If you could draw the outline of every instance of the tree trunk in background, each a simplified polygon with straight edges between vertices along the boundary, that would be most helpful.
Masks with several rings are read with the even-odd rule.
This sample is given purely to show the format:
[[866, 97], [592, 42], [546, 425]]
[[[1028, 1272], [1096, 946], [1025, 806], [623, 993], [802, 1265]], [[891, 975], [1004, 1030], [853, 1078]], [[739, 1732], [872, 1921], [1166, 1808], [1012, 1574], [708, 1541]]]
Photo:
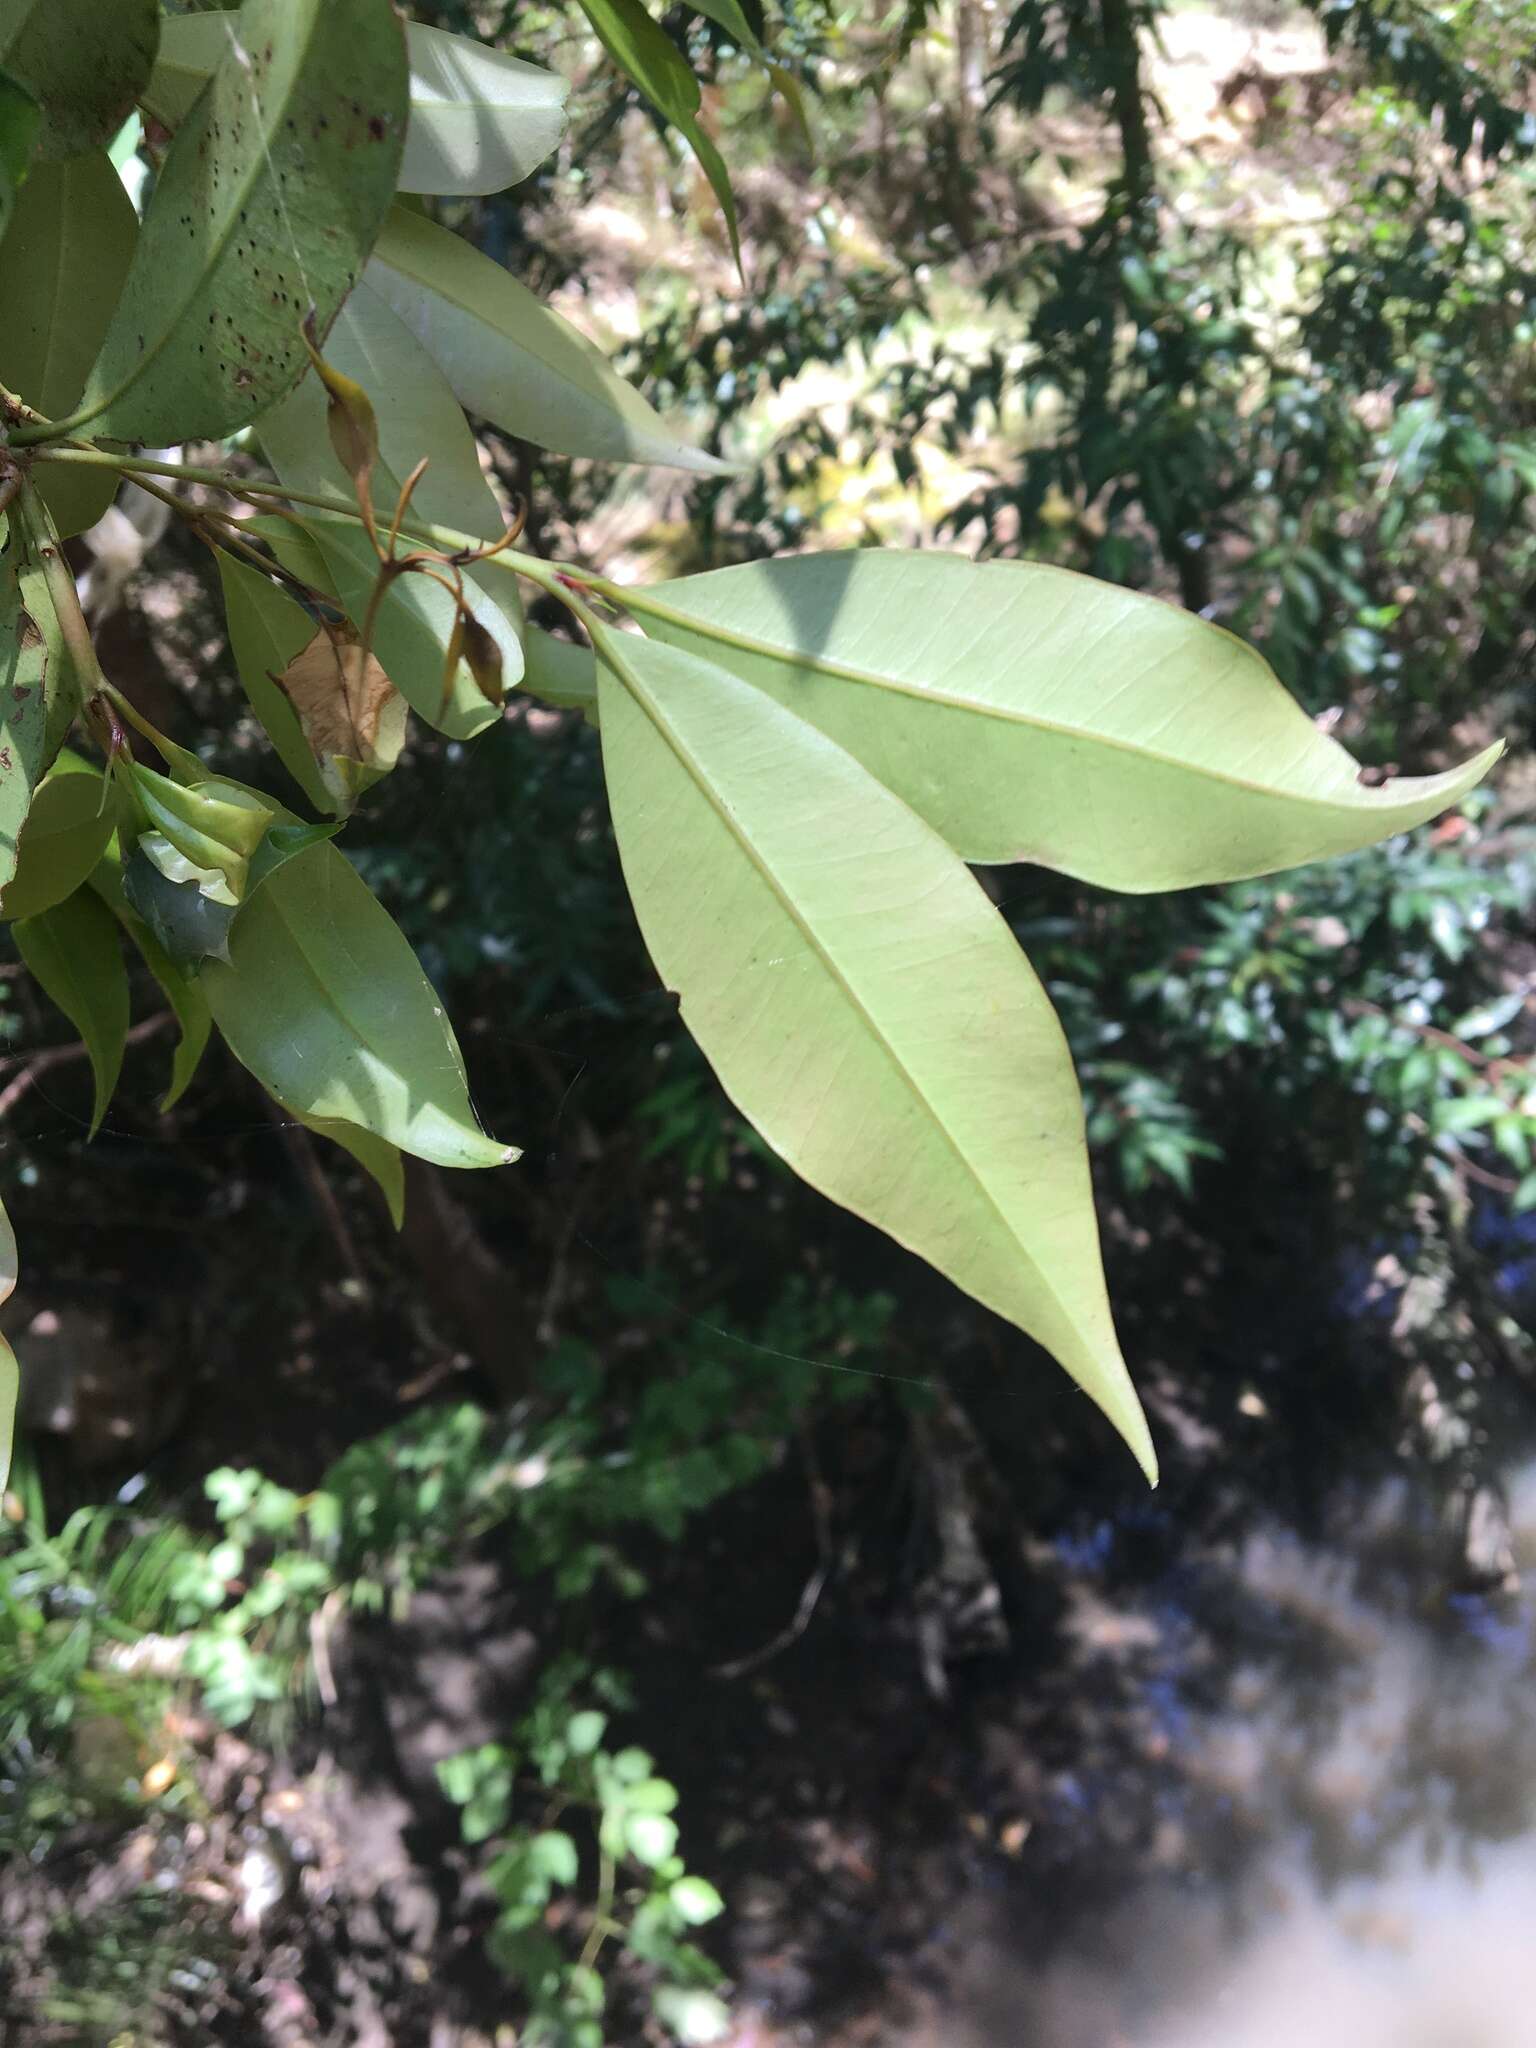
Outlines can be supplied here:
[[487, 1246], [467, 1209], [448, 1190], [446, 1175], [435, 1167], [407, 1158], [405, 1220], [400, 1236], [401, 1248], [416, 1270], [432, 1316], [460, 1343], [504, 1401], [509, 1403], [528, 1393], [532, 1363], [531, 1341], [535, 1317], [514, 1278]]
[[1153, 194], [1151, 145], [1142, 80], [1139, 33], [1133, 0], [1102, 0], [1102, 23], [1108, 72], [1110, 76], [1112, 114], [1120, 135], [1122, 155], [1121, 186], [1134, 208]]

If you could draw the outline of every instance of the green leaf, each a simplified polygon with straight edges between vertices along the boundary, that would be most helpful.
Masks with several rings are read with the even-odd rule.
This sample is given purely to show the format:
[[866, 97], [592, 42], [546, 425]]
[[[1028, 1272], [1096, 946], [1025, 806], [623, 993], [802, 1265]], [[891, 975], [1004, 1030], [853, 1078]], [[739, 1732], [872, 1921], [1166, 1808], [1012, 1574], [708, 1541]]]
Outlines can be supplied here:
[[169, 1003], [179, 1029], [168, 1087], [158, 1106], [163, 1113], [173, 1107], [187, 1089], [196, 1072], [211, 1035], [212, 1017], [193, 971], [176, 964], [128, 902], [123, 886], [122, 865], [114, 850], [109, 850], [90, 876], [91, 885], [134, 944]]
[[694, 10], [724, 28], [740, 50], [755, 57], [762, 58], [764, 54], [762, 45], [746, 16], [739, 0], [689, 0]]
[[509, 1162], [519, 1153], [486, 1137], [473, 1117], [459, 1048], [439, 1002], [403, 935], [344, 857], [331, 844], [319, 844], [289, 862], [250, 898], [232, 927], [229, 964], [209, 961], [200, 977], [216, 1022], [234, 1054], [276, 1098], [302, 1117], [359, 1125], [414, 1155], [448, 1166], [487, 1167]]
[[[564, 130], [568, 83], [558, 75], [473, 40], [419, 23], [405, 24], [409, 78], [409, 121], [396, 189], [445, 196], [471, 196], [499, 192], [527, 177], [558, 145]], [[143, 98], [151, 113], [174, 129], [192, 105], [222, 53], [224, 34], [215, 14], [175, 17], [162, 26], [159, 58]]]
[[20, 840], [16, 872], [0, 898], [0, 918], [27, 919], [49, 910], [69, 896], [89, 877], [113, 832], [114, 819], [104, 799], [102, 780], [93, 774], [52, 774], [37, 791]]
[[653, 1869], [666, 1861], [675, 1851], [678, 1837], [678, 1825], [668, 1816], [651, 1812], [635, 1812], [628, 1815], [624, 1829], [625, 1840], [629, 1850], [641, 1864]]
[[[373, 497], [387, 525], [405, 480], [424, 456], [429, 462], [410, 499], [414, 517], [490, 541], [503, 534], [505, 519], [482, 469], [475, 440], [459, 403], [438, 365], [372, 284], [370, 271], [345, 304], [326, 345], [329, 365], [362, 386], [372, 401], [380, 444], [373, 474]], [[325, 396], [313, 373], [260, 424], [261, 445], [280, 480], [294, 490], [351, 495], [353, 490], [324, 432]], [[513, 635], [520, 635], [522, 619], [515, 581], [504, 568], [480, 566], [465, 573], [508, 622]], [[463, 678], [457, 692], [459, 712], [473, 730], [485, 721], [471, 679]], [[521, 647], [499, 634], [505, 683], [514, 684], [522, 674]], [[441, 704], [442, 651], [432, 704]]]
[[[471, 739], [502, 715], [481, 694], [466, 663], [459, 662], [446, 708], [443, 701], [444, 668], [457, 610], [452, 593], [434, 579], [415, 573], [395, 576], [376, 613], [371, 647], [389, 678], [421, 718], [454, 739]], [[302, 522], [323, 560], [328, 588], [359, 629], [368, 611], [379, 568], [367, 534], [355, 520], [309, 511]], [[475, 583], [465, 581], [465, 602], [502, 652], [505, 673], [521, 675], [522, 655], [517, 633], [505, 614]]]
[[706, 1880], [695, 1876], [687, 1876], [672, 1884], [669, 1894], [670, 1902], [688, 1925], [702, 1925], [718, 1917], [725, 1909], [724, 1902], [716, 1888]]
[[553, 706], [580, 710], [589, 723], [598, 724], [596, 666], [592, 651], [530, 625], [525, 631], [523, 688]]
[[386, 301], [434, 359], [460, 402], [472, 413], [541, 448], [597, 459], [674, 467], [703, 474], [732, 474], [732, 467], [676, 439], [641, 394], [618, 377], [601, 351], [501, 267], [459, 237], [399, 205], [389, 214], [366, 274], [368, 284]]
[[256, 571], [220, 549], [218, 559], [231, 649], [246, 697], [284, 767], [316, 810], [329, 811], [335, 807], [291, 703], [276, 680], [314, 637], [317, 623], [305, 608]]
[[236, 905], [207, 897], [194, 881], [178, 881], [169, 877], [137, 846], [122, 865], [121, 878], [125, 900], [176, 969], [198, 967], [205, 959], [226, 959]]
[[38, 149], [45, 160], [74, 157], [109, 142], [129, 114], [154, 62], [159, 28], [157, 0], [0, 0], [0, 66], [34, 96], [44, 112]]
[[64, 679], [57, 620], [41, 569], [26, 557], [15, 574], [0, 560], [0, 905], [13, 884], [23, 830], [37, 790], [57, 754], [72, 717], [74, 699]]
[[129, 1017], [129, 988], [116, 923], [96, 895], [84, 888], [50, 910], [15, 924], [14, 935], [21, 957], [43, 990], [74, 1026], [86, 1045], [96, 1085], [90, 1133], [94, 1137], [114, 1093], [121, 1068]]
[[607, 1725], [607, 1716], [595, 1709], [585, 1709], [573, 1715], [566, 1728], [566, 1744], [573, 1756], [586, 1756], [595, 1752]]
[[[165, 841], [182, 862], [192, 864], [211, 878], [202, 884], [204, 893], [233, 906], [246, 895], [252, 858], [272, 825], [276, 812], [254, 792], [219, 778], [204, 779], [192, 785], [176, 782], [136, 763], [128, 773], [133, 799], [146, 815], [154, 837]], [[177, 882], [187, 879], [166, 861], [161, 863]]]
[[[66, 417], [78, 403], [127, 276], [139, 228], [134, 208], [106, 152], [97, 150], [62, 163], [38, 165], [23, 189], [0, 249], [0, 302], [8, 310], [0, 334], [0, 381], [51, 420]], [[119, 480], [116, 472], [63, 465], [38, 467], [34, 478], [62, 539], [93, 525], [112, 502]]]
[[108, 437], [163, 443], [228, 435], [290, 389], [308, 364], [300, 324], [309, 308], [322, 335], [355, 281], [394, 191], [407, 113], [404, 38], [390, 0], [247, 0], [239, 14], [217, 17], [227, 46], [210, 84], [178, 131], [157, 182], [125, 288], [77, 418]]
[[705, 170], [723, 214], [737, 270], [741, 267], [741, 248], [730, 175], [720, 152], [697, 120], [701, 94], [691, 66], [669, 34], [648, 15], [640, 0], [582, 0], [582, 9], [614, 63], [677, 130]]
[[814, 1187], [881, 1228], [1050, 1350], [1119, 1429], [1150, 1476], [1156, 1472], [1147, 1429], [1114, 1335], [1100, 1259], [1078, 1089], [1065, 1039], [1044, 990], [984, 892], [938, 836], [851, 757], [759, 691], [679, 650], [605, 629], [598, 652], [603, 754], [622, 864], [650, 955], [727, 1093], [773, 1148]]
[[740, 270], [741, 256], [736, 210], [728, 173], [718, 149], [696, 119], [702, 98], [699, 82], [681, 51], [638, 0], [581, 0], [582, 8], [611, 58], [653, 105], [685, 137], [705, 171], [725, 219], [734, 257]]
[[522, 181], [557, 148], [565, 129], [568, 83], [556, 74], [462, 37], [421, 24], [406, 29], [411, 71], [411, 116], [398, 188], [408, 192], [466, 196], [495, 193]]
[[656, 2017], [684, 2048], [703, 2048], [723, 2040], [732, 2030], [732, 2015], [719, 1997], [709, 1991], [677, 1984], [663, 1984], [654, 1992], [652, 2001]]
[[571, 1837], [560, 1830], [545, 1830], [533, 1836], [528, 1842], [526, 1852], [529, 1867], [547, 1884], [569, 1886], [576, 1883], [579, 1872], [579, 1862], [576, 1847]]
[[[504, 518], [480, 464], [476, 445], [462, 408], [440, 367], [375, 287], [373, 266], [338, 315], [325, 349], [328, 364], [363, 387], [373, 404], [379, 440], [372, 497], [386, 517], [392, 514], [403, 481], [425, 456], [429, 464], [411, 495], [411, 516], [491, 540], [503, 533]], [[328, 443], [325, 427], [325, 393], [313, 372], [259, 425], [261, 444], [280, 479], [294, 489], [353, 496], [353, 486]]]
[[1255, 650], [1234, 636], [1160, 600], [1054, 568], [1016, 563], [973, 564], [953, 555], [883, 550], [812, 555], [727, 569], [631, 593], [650, 633], [729, 669], [838, 741], [971, 862], [1035, 861], [1105, 887], [1140, 893], [1250, 877], [1359, 848], [1424, 822], [1466, 795], [1503, 750], [1498, 744], [1452, 772], [1365, 786], [1351, 757], [1308, 719]]
[[34, 98], [12, 78], [0, 72], [0, 236], [5, 235], [20, 192], [26, 180], [41, 124], [41, 112]]
[[[15, 1356], [8, 1342], [0, 1335], [0, 1494], [8, 1482], [13, 1449], [14, 1423], [19, 1385], [19, 1375]], [[2, 1201], [0, 1203], [0, 1307], [14, 1291], [18, 1273], [17, 1243]]]
[[274, 1097], [280, 1108], [311, 1132], [335, 1144], [348, 1153], [375, 1181], [383, 1194], [392, 1223], [397, 1230], [403, 1226], [406, 1191], [402, 1155], [396, 1146], [355, 1124], [303, 1115], [290, 1103]]

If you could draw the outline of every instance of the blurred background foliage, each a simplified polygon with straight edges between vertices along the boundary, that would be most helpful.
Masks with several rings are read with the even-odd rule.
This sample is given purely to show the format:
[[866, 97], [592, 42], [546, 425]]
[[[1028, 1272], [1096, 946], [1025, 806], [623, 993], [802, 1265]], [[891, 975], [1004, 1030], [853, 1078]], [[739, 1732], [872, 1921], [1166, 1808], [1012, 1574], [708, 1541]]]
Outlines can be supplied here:
[[[741, 290], [698, 168], [605, 64], [576, 8], [448, 0], [413, 12], [561, 70], [574, 81], [568, 143], [523, 189], [444, 214], [604, 342], [657, 402], [744, 469], [706, 482], [555, 460], [488, 434], [485, 458], [543, 545], [622, 577], [684, 572], [798, 548], [898, 544], [1047, 559], [1181, 602], [1256, 643], [1299, 699], [1371, 765], [1427, 771], [1502, 733], [1512, 754], [1462, 817], [1326, 868], [1166, 899], [1110, 899], [1029, 869], [984, 878], [1053, 990], [1083, 1075], [1114, 1299], [1170, 1472], [1154, 1511], [1101, 1423], [1025, 1341], [790, 1179], [727, 1106], [649, 971], [618, 877], [594, 734], [578, 718], [522, 706], [472, 751], [416, 729], [405, 766], [370, 795], [347, 844], [406, 927], [458, 1022], [484, 1121], [525, 1144], [520, 1167], [464, 1185], [417, 1173], [400, 1240], [350, 1163], [276, 1123], [227, 1059], [166, 1119], [153, 1001], [110, 1125], [86, 1152], [87, 1083], [12, 963], [0, 965], [0, 1109], [9, 1206], [29, 1254], [18, 1323], [28, 1427], [0, 1549], [0, 1998], [17, 2042], [414, 2042], [715, 2040], [750, 2012], [791, 2018], [877, 1996], [853, 1963], [891, 1973], [966, 1856], [1015, 1853], [959, 1763], [998, 1690], [1048, 1681], [1051, 1600], [1122, 1532], [1159, 1551], [1277, 1506], [1303, 1528], [1340, 1474], [1407, 1473], [1442, 1537], [1432, 1579], [1451, 1594], [1501, 1578], [1496, 1469], [1530, 1417], [1533, 1155], [1531, 658], [1536, 635], [1536, 5], [1375, 0], [916, 0], [743, 6], [803, 91], [810, 137], [708, 9], [668, 8], [736, 180], [750, 288]], [[169, 531], [142, 561], [120, 533], [81, 550], [108, 670], [166, 731], [258, 784], [281, 774], [255, 747], [194, 543]], [[1086, 1749], [1114, 1711], [1095, 1692], [1059, 1736]]]

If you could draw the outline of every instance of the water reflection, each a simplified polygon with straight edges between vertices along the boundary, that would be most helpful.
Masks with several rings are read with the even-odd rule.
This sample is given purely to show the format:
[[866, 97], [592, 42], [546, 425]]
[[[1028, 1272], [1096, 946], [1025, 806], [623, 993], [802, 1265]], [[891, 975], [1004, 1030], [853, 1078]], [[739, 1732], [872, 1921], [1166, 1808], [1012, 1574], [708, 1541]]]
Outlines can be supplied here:
[[1532, 1583], [1536, 1576], [1536, 1462], [1509, 1484], [1509, 1542], [1520, 1577], [1493, 1594], [1458, 1591], [1446, 1569], [1444, 1524], [1420, 1493], [1399, 1482], [1340, 1499], [1316, 1542], [1261, 1521], [1229, 1546], [1182, 1547], [1175, 1566], [1124, 1596], [1107, 1546], [1080, 1547], [1065, 1578], [1073, 1686], [1115, 1681], [1117, 1734], [1051, 1781], [1047, 1816], [1018, 1846], [1013, 1882], [969, 1897], [945, 1933], [930, 1999], [887, 2037], [902, 2048], [1334, 2048], [1529, 2048], [1536, 2039], [1536, 1753]]

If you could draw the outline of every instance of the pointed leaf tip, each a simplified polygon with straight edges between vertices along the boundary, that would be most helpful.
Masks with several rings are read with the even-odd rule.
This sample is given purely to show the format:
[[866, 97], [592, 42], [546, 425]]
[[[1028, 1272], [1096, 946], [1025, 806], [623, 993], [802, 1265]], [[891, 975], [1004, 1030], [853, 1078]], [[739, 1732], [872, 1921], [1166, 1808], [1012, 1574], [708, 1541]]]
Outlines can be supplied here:
[[924, 821], [823, 734], [739, 679], [664, 644], [598, 628], [598, 682], [604, 762], [621, 859], [644, 938], [663, 982], [680, 992], [683, 1016], [730, 1097], [776, 1152], [815, 1188], [885, 1231], [1050, 1351], [1125, 1437], [1149, 1479], [1157, 1472], [1148, 1430], [1119, 1349], [1105, 1292], [1077, 1082], [1065, 1038], [1045, 990], [976, 879]]
[[845, 747], [973, 863], [1036, 862], [1101, 886], [1137, 894], [1241, 879], [1356, 850], [1423, 823], [1464, 796], [1499, 755], [1497, 746], [1444, 775], [1363, 783], [1357, 762], [1307, 716], [1252, 645], [1164, 601], [1043, 564], [974, 562], [946, 553], [872, 550], [793, 557], [710, 572], [626, 594], [649, 632], [737, 674]]

